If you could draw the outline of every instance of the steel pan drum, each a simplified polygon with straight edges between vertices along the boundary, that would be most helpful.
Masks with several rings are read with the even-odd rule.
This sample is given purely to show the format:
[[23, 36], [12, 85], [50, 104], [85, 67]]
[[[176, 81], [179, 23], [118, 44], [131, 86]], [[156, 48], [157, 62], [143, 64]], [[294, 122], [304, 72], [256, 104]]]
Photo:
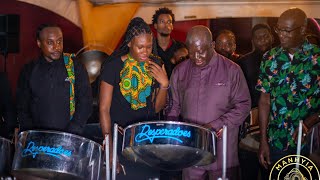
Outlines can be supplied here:
[[13, 143], [9, 140], [2, 137], [0, 137], [0, 176], [3, 175], [8, 175], [10, 173], [11, 169], [12, 160], [13, 156]]
[[98, 50], [88, 50], [90, 51], [86, 51], [78, 55], [77, 56], [78, 59], [83, 63], [86, 68], [89, 77], [90, 83], [94, 82], [99, 75], [100, 73], [101, 67], [105, 59], [106, 60], [108, 56], [106, 53]]
[[246, 125], [246, 129], [245, 136], [244, 138], [240, 140], [239, 145], [240, 148], [249, 151], [254, 152], [258, 152], [260, 143], [260, 133], [258, 112], [258, 108], [252, 108], [250, 112], [250, 124], [248, 125]]
[[147, 122], [130, 125], [124, 129], [124, 133], [122, 149], [122, 154], [129, 159], [137, 161], [142, 161], [150, 166], [165, 170], [178, 170], [193, 166], [201, 166], [210, 164], [214, 162], [216, 158], [216, 137], [215, 133], [203, 127], [196, 125], [182, 122], [166, 121], [155, 121], [151, 122]]
[[27, 177], [36, 177], [50, 179], [79, 179], [94, 180], [99, 179], [102, 162], [101, 161], [101, 145], [83, 137], [67, 133], [54, 131], [38, 131], [32, 130], [30, 131], [25, 131], [19, 134], [19, 139], [14, 157], [12, 168], [13, 175], [24, 180]]

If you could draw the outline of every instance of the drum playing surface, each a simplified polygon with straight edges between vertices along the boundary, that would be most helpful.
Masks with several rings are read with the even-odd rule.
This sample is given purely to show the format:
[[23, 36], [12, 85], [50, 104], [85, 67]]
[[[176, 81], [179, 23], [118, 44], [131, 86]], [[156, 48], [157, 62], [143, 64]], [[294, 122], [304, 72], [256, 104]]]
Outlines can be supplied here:
[[214, 133], [203, 127], [196, 125], [187, 123], [170, 121], [155, 121], [151, 122], [139, 123], [128, 126], [124, 131], [123, 149], [122, 154], [129, 159], [137, 161], [142, 161], [153, 167], [165, 170], [178, 170], [193, 166], [201, 166], [210, 164], [214, 162], [216, 157], [216, 137]]

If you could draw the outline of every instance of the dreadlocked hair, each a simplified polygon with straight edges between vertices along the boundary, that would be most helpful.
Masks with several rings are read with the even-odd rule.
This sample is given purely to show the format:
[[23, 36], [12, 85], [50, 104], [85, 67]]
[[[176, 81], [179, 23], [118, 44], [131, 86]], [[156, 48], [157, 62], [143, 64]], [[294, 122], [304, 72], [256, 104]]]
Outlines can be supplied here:
[[[111, 56], [111, 58], [117, 56], [122, 56], [128, 53], [129, 51], [128, 43], [135, 37], [140, 35], [143, 34], [151, 34], [152, 36], [152, 32], [148, 24], [140, 17], [134, 17], [130, 22], [126, 30], [124, 38], [118, 49], [113, 52]], [[153, 40], [153, 48], [152, 53], [154, 53], [155, 47], [154, 49], [155, 44]]]
[[[122, 56], [127, 54], [129, 53], [129, 49], [128, 44], [135, 36], [138, 36], [142, 34], [152, 34], [152, 32], [148, 24], [140, 17], [134, 17], [130, 22], [126, 30], [123, 41], [122, 42], [118, 48], [106, 59], [102, 65], [101, 70], [102, 71], [103, 71], [105, 64], [116, 57]], [[158, 55], [157, 51], [157, 47], [155, 38], [153, 38], [152, 49], [152, 54], [157, 56]]]

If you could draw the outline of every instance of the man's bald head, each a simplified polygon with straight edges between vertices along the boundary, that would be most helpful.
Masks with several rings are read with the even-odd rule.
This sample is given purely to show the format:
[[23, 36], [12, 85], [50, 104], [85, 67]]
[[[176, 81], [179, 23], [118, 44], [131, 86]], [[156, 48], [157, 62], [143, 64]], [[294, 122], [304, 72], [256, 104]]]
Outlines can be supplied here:
[[186, 42], [189, 53], [190, 60], [197, 66], [201, 67], [205, 66], [209, 63], [213, 56], [215, 51], [213, 45], [212, 40], [212, 36], [211, 32], [207, 27], [203, 26], [195, 26], [188, 32]]
[[280, 15], [279, 20], [282, 19], [287, 19], [291, 20], [295, 22], [295, 25], [300, 26], [306, 26], [307, 24], [307, 17], [304, 11], [298, 8], [291, 8], [287, 10]]
[[307, 17], [304, 11], [298, 8], [290, 8], [281, 14], [278, 20], [276, 31], [280, 40], [281, 46], [285, 49], [289, 50], [290, 53], [294, 53], [295, 49], [299, 47], [304, 43], [307, 26]]
[[209, 44], [213, 42], [211, 31], [205, 26], [201, 25], [197, 25], [197, 26], [192, 27], [189, 31], [187, 35], [186, 42], [187, 47], [190, 43], [191, 43], [196, 40], [201, 40], [205, 43], [207, 43]]

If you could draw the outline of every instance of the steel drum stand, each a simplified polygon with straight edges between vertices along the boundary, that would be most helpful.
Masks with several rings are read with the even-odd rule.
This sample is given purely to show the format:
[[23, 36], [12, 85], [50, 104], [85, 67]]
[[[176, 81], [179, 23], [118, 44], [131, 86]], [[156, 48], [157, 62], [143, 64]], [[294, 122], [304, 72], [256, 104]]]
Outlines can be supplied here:
[[106, 134], [105, 137], [105, 157], [106, 161], [105, 159], [106, 167], [106, 180], [110, 180], [110, 171], [109, 156], [110, 152], [109, 151], [109, 143], [110, 145], [109, 138], [109, 134]]
[[[114, 126], [113, 144], [112, 161], [112, 180], [116, 180], [116, 174], [117, 156], [117, 150], [118, 132], [118, 124], [115, 123]], [[106, 134], [105, 137], [105, 147], [106, 165], [106, 180], [110, 180], [110, 166], [109, 161], [110, 163], [110, 158], [109, 153], [110, 155], [109, 148], [110, 143], [109, 140], [109, 134]]]
[[[301, 120], [299, 121], [298, 132], [298, 136], [297, 145], [297, 149], [296, 153], [299, 157], [301, 153], [301, 145], [302, 135], [302, 131], [303, 121]], [[299, 171], [299, 163], [296, 163], [296, 167]]]
[[[301, 153], [301, 148], [302, 134], [302, 127], [303, 121], [301, 120], [299, 121], [298, 134], [297, 149], [296, 154], [299, 156]], [[298, 168], [298, 164], [296, 164], [297, 169]]]
[[[301, 155], [301, 149], [302, 139], [302, 135], [304, 136], [306, 136], [302, 134], [302, 132], [303, 120], [300, 120], [299, 122], [298, 133], [297, 148], [296, 154], [299, 156]], [[313, 145], [314, 128], [314, 127], [313, 125], [311, 135], [310, 150], [310, 154], [312, 153]], [[299, 169], [299, 163], [297, 163], [296, 166], [297, 169]], [[315, 125], [317, 125], [316, 123]]]
[[[301, 153], [302, 134], [303, 136], [302, 132], [303, 120], [300, 120], [299, 122], [298, 133], [297, 148], [297, 149], [296, 153], [299, 157]], [[319, 124], [317, 123], [313, 125], [311, 134], [310, 145], [310, 155], [313, 151], [313, 142], [314, 134], [315, 126], [316, 126]], [[299, 169], [299, 163], [297, 163], [296, 166], [297, 169]]]
[[227, 164], [227, 127], [225, 124], [223, 127], [223, 139], [222, 137], [223, 143], [223, 156], [222, 171], [222, 177], [219, 177], [218, 180], [229, 180], [226, 177], [226, 172], [227, 172], [226, 168]]

